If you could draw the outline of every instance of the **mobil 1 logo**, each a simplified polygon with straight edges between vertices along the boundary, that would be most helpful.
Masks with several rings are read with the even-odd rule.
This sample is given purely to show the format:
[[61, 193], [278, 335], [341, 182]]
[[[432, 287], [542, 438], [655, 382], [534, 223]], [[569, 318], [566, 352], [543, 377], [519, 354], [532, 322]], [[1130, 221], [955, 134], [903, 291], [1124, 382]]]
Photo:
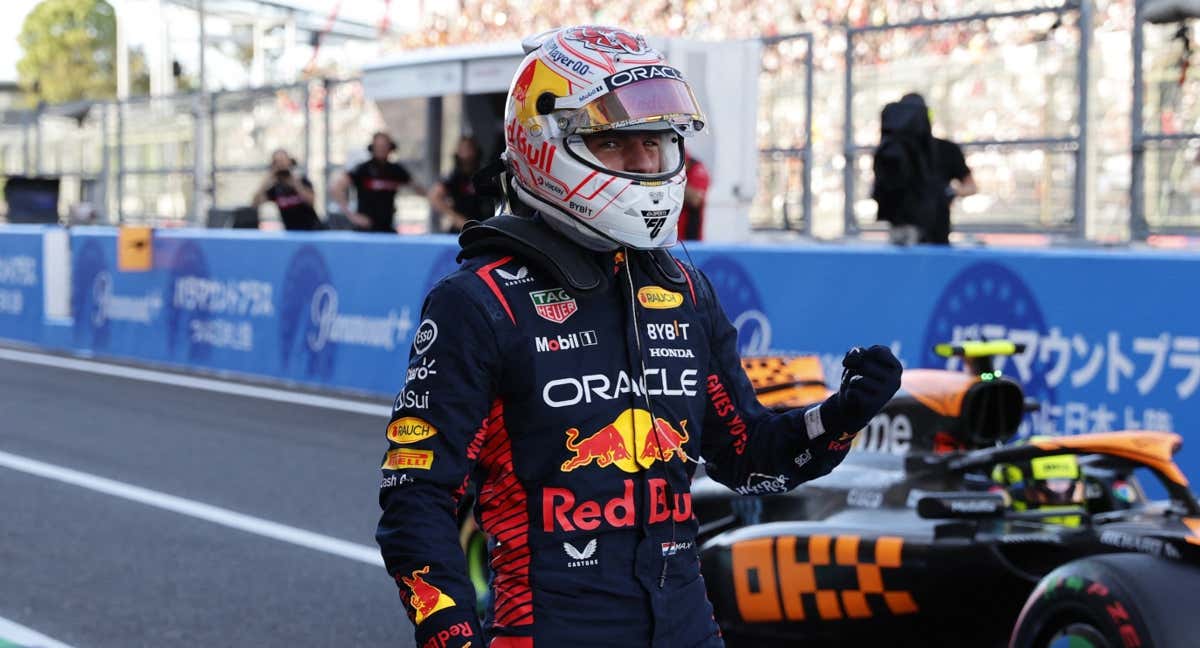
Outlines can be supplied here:
[[535, 336], [535, 349], [537, 353], [574, 350], [589, 346], [595, 346], [599, 340], [594, 329], [580, 332], [573, 332], [565, 335]]

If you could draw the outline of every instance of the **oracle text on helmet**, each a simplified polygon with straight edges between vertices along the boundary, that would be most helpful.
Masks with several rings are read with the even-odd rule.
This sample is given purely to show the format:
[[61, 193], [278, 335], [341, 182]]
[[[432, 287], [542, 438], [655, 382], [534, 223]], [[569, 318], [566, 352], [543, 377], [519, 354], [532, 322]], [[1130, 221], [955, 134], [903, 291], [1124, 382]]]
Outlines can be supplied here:
[[647, 65], [623, 70], [611, 75], [605, 79], [606, 86], [611, 90], [636, 82], [656, 78], [663, 78], [684, 81], [683, 74], [673, 67], [662, 65]]

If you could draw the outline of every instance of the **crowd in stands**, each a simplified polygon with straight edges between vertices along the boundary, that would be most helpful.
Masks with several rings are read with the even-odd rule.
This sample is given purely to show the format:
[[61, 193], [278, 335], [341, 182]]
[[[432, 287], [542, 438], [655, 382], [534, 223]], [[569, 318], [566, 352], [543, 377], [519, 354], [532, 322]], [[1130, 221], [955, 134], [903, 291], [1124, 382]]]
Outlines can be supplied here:
[[[743, 2], [739, 0], [445, 0], [420, 0], [420, 27], [400, 36], [396, 45], [403, 49], [422, 48], [519, 39], [526, 34], [566, 24], [594, 24], [635, 25], [644, 32], [661, 36], [719, 40], [767, 37], [803, 32], [818, 34], [832, 28], [904, 23], [918, 20], [1061, 6], [1058, 2], [1025, 1], [991, 2], [984, 0], [815, 0], [811, 2]], [[1131, 18], [1130, 2], [1100, 1], [1097, 7], [1095, 23], [1103, 29], [1111, 22], [1127, 23]], [[933, 43], [933, 48], [954, 48], [956, 38]]]
[[[854, 132], [857, 146], [870, 146], [878, 138], [878, 107], [915, 87], [924, 90], [935, 112], [934, 129], [964, 142], [1070, 137], [1078, 127], [1075, 61], [1079, 39], [1077, 11], [1053, 14], [862, 33], [855, 36], [856, 93]], [[398, 36], [394, 46], [403, 50], [516, 40], [527, 34], [567, 23], [630, 25], [657, 36], [719, 41], [812, 33], [815, 39], [814, 66], [817, 79], [812, 140], [819, 166], [813, 170], [815, 186], [839, 182], [842, 141], [842, 71], [845, 63], [846, 27], [862, 27], [1076, 5], [1050, 0], [815, 0], [811, 2], [748, 2], [727, 0], [421, 0], [420, 27]], [[1132, 0], [1094, 0], [1092, 19], [1095, 43], [1092, 69], [1106, 100], [1093, 102], [1093, 118], [1105, 121], [1122, 147], [1096, 146], [1102, 156], [1128, 156], [1128, 55], [1126, 48], [1134, 9]], [[761, 89], [760, 146], [772, 148], [803, 146], [802, 61], [806, 53], [801, 42], [789, 42], [765, 49]], [[1047, 189], [1065, 180], [1070, 155], [1052, 150], [1011, 152], [1018, 157], [1038, 153], [1028, 177], [1014, 179], [1013, 160], [968, 147], [968, 157], [979, 156], [980, 170], [988, 186], [1011, 188], [1019, 184], [1034, 203], [1006, 207], [1036, 216], [1047, 212], [1047, 201], [1067, 194]], [[1101, 181], [1102, 205], [1117, 204], [1127, 182], [1118, 178]], [[817, 195], [817, 209], [837, 220], [841, 202]], [[1123, 166], [1117, 162], [1100, 162], [1103, 168]], [[974, 205], [992, 204], [981, 198]]]

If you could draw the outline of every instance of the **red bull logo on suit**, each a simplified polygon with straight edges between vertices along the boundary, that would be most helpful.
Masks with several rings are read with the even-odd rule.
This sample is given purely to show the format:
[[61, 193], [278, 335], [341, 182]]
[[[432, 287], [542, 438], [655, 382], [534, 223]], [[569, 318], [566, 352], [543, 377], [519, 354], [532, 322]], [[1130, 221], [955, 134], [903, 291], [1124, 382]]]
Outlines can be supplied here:
[[588, 437], [580, 439], [580, 431], [575, 427], [566, 431], [566, 447], [571, 453], [571, 457], [562, 463], [561, 469], [566, 473], [594, 463], [600, 467], [615, 466], [626, 473], [634, 473], [649, 467], [656, 461], [670, 461], [676, 458], [684, 462], [692, 460], [684, 449], [684, 445], [689, 439], [685, 420], [679, 422], [678, 429], [663, 418], [654, 418], [649, 411], [638, 409], [626, 409], [616, 419]]
[[411, 590], [409, 602], [415, 612], [415, 623], [420, 624], [429, 616], [438, 611], [455, 605], [455, 602], [438, 588], [424, 580], [423, 576], [429, 573], [431, 567], [427, 565], [420, 569], [412, 571], [410, 576], [396, 575], [401, 582]]
[[[633, 527], [637, 522], [638, 509], [635, 505], [635, 488], [633, 479], [623, 479], [621, 494], [610, 498], [584, 499], [568, 488], [548, 487], [542, 490], [542, 528], [548, 533], [558, 532], [593, 531], [601, 528], [616, 529]], [[670, 492], [665, 479], [652, 478], [647, 480], [648, 488], [645, 501], [646, 521], [653, 525], [672, 521], [683, 524], [692, 518], [692, 504], [691, 493]]]

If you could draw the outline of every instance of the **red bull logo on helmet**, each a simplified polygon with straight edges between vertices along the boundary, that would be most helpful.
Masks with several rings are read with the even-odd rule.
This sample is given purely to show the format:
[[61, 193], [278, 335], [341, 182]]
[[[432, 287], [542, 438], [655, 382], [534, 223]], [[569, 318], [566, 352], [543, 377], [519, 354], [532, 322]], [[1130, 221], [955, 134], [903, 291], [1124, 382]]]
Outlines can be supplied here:
[[676, 458], [684, 462], [692, 460], [684, 449], [684, 445], [689, 439], [686, 429], [686, 420], [680, 421], [678, 430], [663, 418], [654, 418], [649, 411], [638, 409], [626, 409], [612, 422], [586, 438], [580, 439], [580, 432], [576, 427], [566, 431], [566, 448], [572, 454], [561, 466], [562, 471], [569, 472], [594, 463], [601, 468], [615, 466], [627, 473], [634, 473], [650, 467], [655, 461], [670, 461]]
[[650, 49], [642, 36], [628, 32], [624, 30], [601, 26], [581, 26], [571, 29], [563, 37], [570, 40], [582, 41], [584, 47], [607, 54], [640, 54], [645, 53]]

